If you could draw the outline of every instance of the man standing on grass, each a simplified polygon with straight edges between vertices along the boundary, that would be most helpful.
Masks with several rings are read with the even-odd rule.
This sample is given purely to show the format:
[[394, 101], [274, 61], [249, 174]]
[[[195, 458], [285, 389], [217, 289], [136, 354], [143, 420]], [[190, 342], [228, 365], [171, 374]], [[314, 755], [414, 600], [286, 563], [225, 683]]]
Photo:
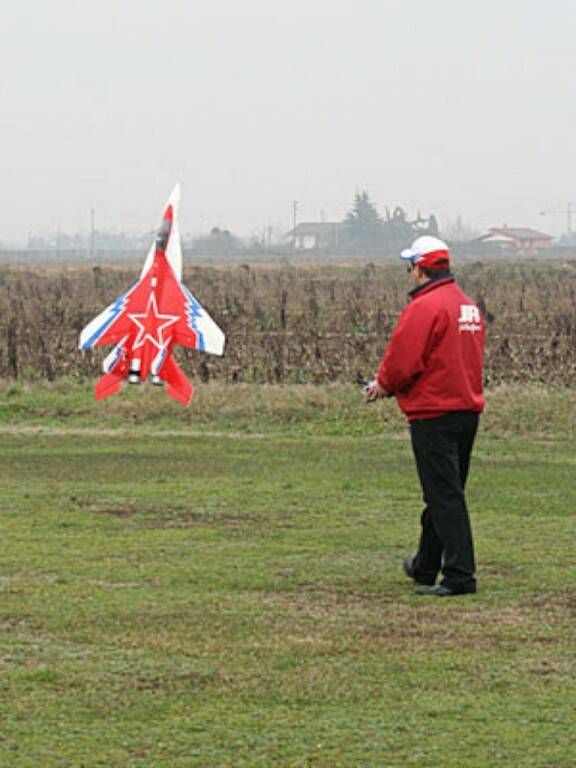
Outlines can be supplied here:
[[[419, 595], [448, 596], [477, 592], [472, 534], [464, 492], [472, 448], [484, 402], [482, 384], [482, 372], [485, 324], [478, 307], [456, 284], [450, 270], [450, 255], [446, 244], [433, 236], [422, 236], [400, 255], [408, 265], [414, 287], [410, 292], [410, 302], [403, 312], [386, 349], [375, 379], [365, 388], [368, 400], [395, 395], [400, 408], [409, 420], [412, 445], [425, 504], [421, 519], [421, 536], [416, 556], [404, 558], [403, 565], [404, 573], [419, 585], [414, 592]], [[436, 586], [436, 578], [441, 571], [443, 580]]]

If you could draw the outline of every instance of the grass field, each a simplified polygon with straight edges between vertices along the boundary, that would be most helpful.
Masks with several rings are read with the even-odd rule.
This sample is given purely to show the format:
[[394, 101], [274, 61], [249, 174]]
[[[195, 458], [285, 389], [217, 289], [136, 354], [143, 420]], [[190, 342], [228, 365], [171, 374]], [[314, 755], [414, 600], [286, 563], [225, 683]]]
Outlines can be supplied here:
[[405, 427], [392, 402], [366, 407], [352, 387], [201, 387], [188, 412], [154, 391], [125, 392], [108, 404], [93, 404], [85, 387], [64, 381], [54, 385], [4, 386], [0, 390], [0, 471], [2, 538], [0, 569], [0, 766], [8, 768], [160, 768], [375, 768], [421, 766], [428, 768], [572, 768], [576, 763], [574, 736], [576, 579], [574, 568], [575, 391], [507, 388], [492, 392], [474, 458], [469, 493], [479, 568], [479, 595], [444, 600], [417, 598], [400, 570], [401, 556], [410, 553], [417, 537], [420, 497]]

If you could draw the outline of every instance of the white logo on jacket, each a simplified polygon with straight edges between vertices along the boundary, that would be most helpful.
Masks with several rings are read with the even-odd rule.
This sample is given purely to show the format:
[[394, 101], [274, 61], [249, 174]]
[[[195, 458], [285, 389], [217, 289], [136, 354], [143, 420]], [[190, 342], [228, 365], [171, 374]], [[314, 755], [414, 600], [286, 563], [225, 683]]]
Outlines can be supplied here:
[[482, 330], [481, 321], [481, 317], [479, 309], [474, 305], [466, 305], [464, 304], [460, 306], [460, 316], [458, 320], [460, 331], [468, 331], [474, 333]]

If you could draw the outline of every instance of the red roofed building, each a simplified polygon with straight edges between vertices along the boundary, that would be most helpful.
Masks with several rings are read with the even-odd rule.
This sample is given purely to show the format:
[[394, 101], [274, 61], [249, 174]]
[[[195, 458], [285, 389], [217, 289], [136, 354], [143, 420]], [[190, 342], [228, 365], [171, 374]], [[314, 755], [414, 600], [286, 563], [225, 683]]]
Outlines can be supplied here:
[[473, 241], [480, 244], [491, 245], [507, 250], [520, 251], [526, 253], [536, 253], [541, 250], [551, 248], [554, 238], [544, 233], [528, 228], [513, 228], [504, 226], [499, 228], [491, 228], [487, 234]]

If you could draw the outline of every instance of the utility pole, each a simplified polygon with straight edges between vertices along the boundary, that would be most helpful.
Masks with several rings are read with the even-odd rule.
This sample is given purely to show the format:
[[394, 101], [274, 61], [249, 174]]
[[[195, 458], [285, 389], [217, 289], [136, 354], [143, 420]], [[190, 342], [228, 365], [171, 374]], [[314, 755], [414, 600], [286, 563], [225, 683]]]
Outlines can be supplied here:
[[540, 213], [541, 216], [544, 216], [548, 214], [556, 214], [561, 213], [566, 215], [566, 233], [571, 235], [572, 231], [572, 214], [576, 212], [576, 203], [568, 202], [565, 208], [563, 207], [545, 210]]
[[298, 201], [294, 200], [296, 201], [293, 201], [293, 247], [296, 248], [296, 233], [297, 219], [298, 205]]

